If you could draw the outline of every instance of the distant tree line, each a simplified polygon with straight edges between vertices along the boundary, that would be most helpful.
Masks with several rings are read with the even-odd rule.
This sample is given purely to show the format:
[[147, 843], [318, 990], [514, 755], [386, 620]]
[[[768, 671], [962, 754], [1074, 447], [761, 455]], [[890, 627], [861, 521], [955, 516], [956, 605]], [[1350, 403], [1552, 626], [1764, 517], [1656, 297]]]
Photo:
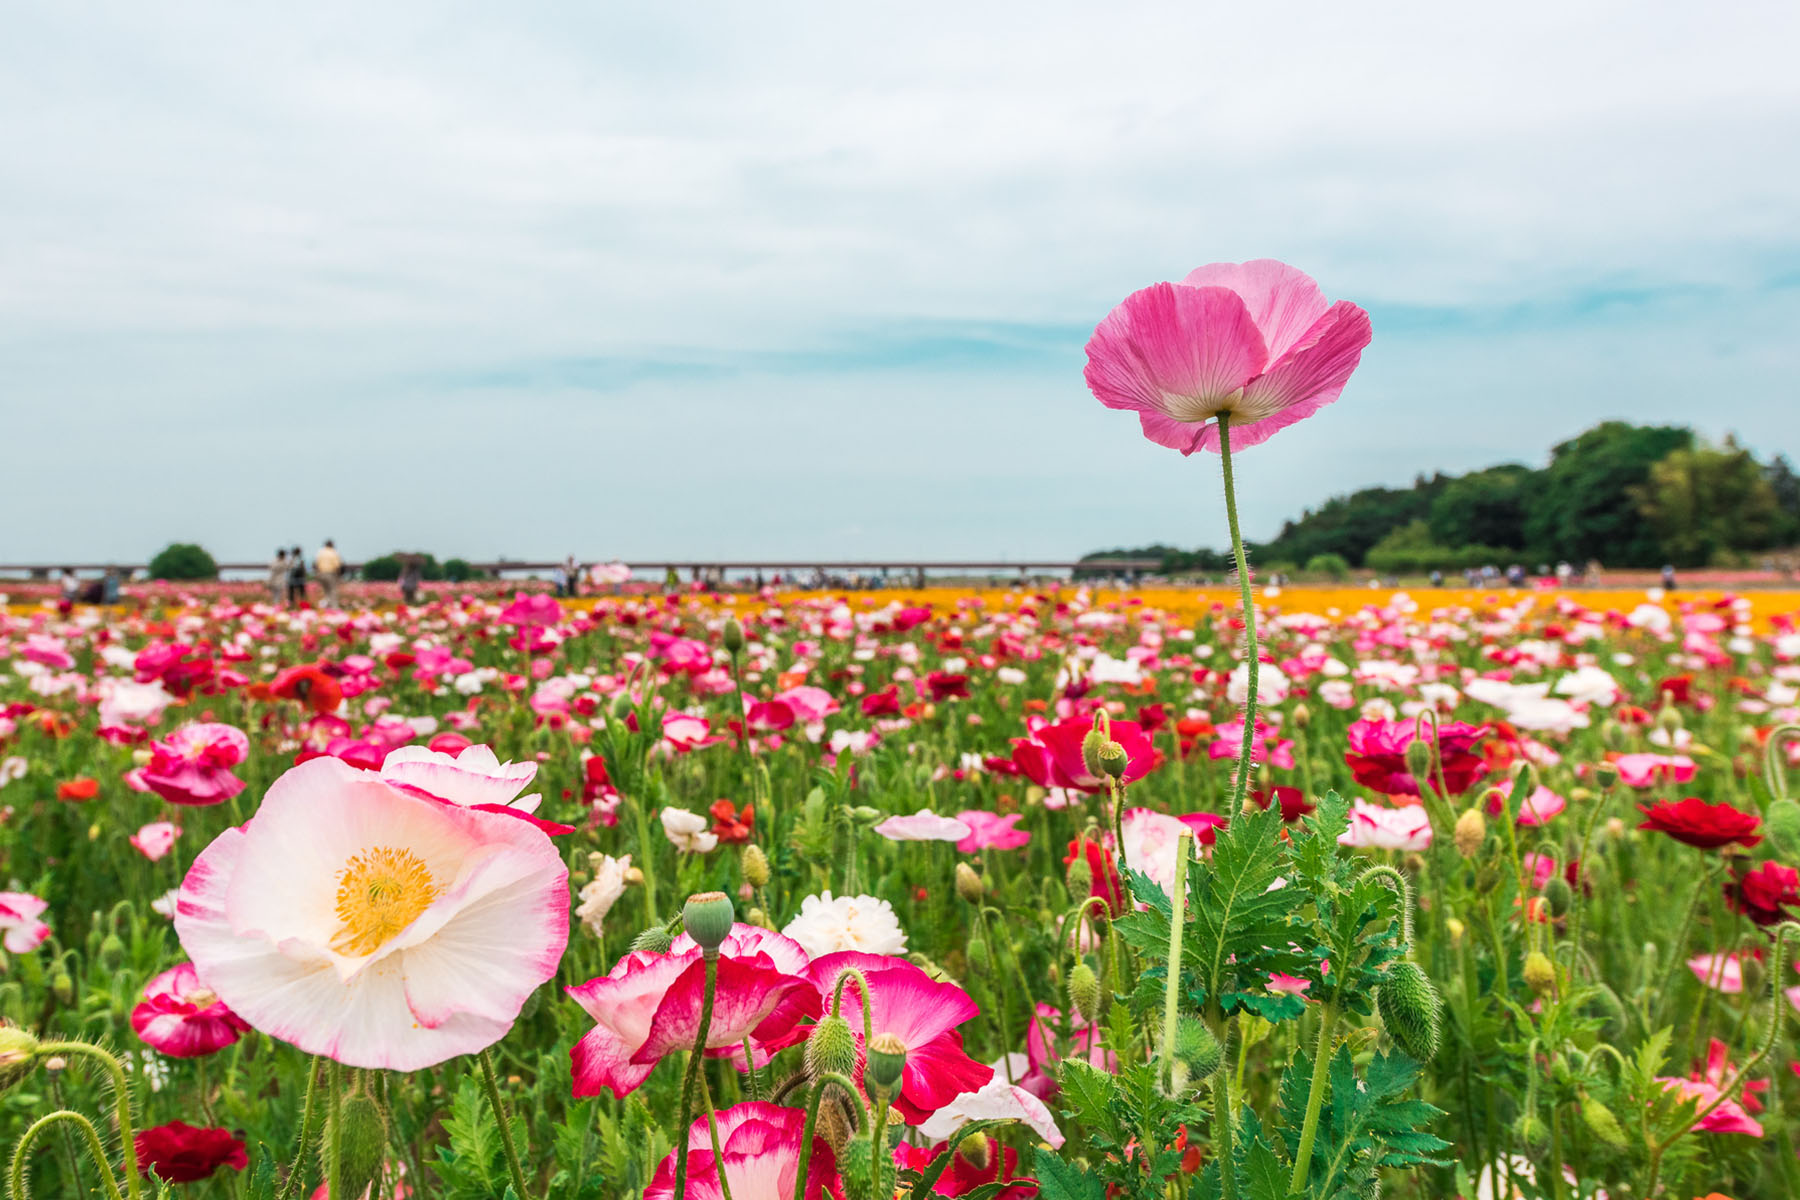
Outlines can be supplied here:
[[[1800, 540], [1800, 478], [1783, 455], [1763, 464], [1729, 437], [1720, 445], [1706, 444], [1688, 428], [1608, 421], [1554, 447], [1545, 468], [1508, 463], [1461, 475], [1420, 475], [1409, 488], [1375, 487], [1336, 497], [1284, 524], [1276, 538], [1250, 547], [1260, 571], [1294, 570], [1339, 577], [1360, 566], [1390, 573], [1559, 562], [1629, 567], [1733, 565]], [[1228, 552], [1155, 547], [1098, 552], [1086, 558], [1135, 558], [1161, 573], [1223, 574], [1231, 568]]]

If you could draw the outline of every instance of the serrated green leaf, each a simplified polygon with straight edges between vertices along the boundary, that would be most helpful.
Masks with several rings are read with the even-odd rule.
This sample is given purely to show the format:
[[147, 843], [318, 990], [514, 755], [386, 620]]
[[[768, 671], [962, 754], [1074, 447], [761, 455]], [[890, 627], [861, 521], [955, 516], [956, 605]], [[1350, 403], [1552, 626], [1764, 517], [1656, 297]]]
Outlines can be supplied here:
[[1039, 1197], [1043, 1200], [1106, 1200], [1106, 1186], [1100, 1178], [1040, 1147], [1033, 1150], [1032, 1169], [1037, 1181]]

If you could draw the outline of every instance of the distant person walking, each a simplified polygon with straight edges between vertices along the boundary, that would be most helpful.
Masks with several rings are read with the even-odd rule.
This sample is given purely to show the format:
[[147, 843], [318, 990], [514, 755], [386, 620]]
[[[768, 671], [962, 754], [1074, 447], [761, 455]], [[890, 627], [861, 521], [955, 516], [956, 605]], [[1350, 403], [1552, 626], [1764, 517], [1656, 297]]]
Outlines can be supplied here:
[[1661, 576], [1662, 586], [1665, 591], [1674, 592], [1677, 587], [1676, 571], [1672, 564], [1665, 564], [1661, 570]]
[[314, 567], [322, 588], [322, 607], [335, 610], [339, 605], [339, 590], [343, 567], [342, 559], [334, 546], [333, 540], [328, 538], [315, 557]]
[[289, 564], [286, 550], [278, 548], [276, 555], [271, 561], [268, 568], [267, 584], [270, 604], [278, 608], [283, 606], [286, 592]]
[[403, 564], [398, 581], [404, 604], [411, 606], [416, 604], [422, 581], [422, 568], [420, 559], [416, 557], [408, 557]]
[[296, 545], [290, 550], [289, 567], [287, 577], [287, 601], [289, 605], [297, 607], [306, 602], [306, 566], [302, 548]]
[[64, 567], [59, 582], [59, 611], [65, 615], [71, 612], [80, 594], [80, 582], [73, 568]]

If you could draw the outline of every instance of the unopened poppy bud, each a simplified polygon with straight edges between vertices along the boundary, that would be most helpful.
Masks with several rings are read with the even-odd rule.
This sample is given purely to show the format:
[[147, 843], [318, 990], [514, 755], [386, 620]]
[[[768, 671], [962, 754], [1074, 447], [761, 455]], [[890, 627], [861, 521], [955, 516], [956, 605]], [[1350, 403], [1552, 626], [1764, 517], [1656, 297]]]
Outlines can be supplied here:
[[959, 897], [968, 903], [980, 904], [986, 895], [986, 886], [980, 875], [967, 862], [960, 862], [956, 864], [954, 875], [956, 891]]
[[1417, 737], [1407, 744], [1405, 751], [1405, 759], [1409, 772], [1415, 780], [1422, 784], [1430, 778], [1433, 754], [1431, 744]]
[[736, 618], [728, 618], [723, 628], [721, 636], [722, 644], [728, 653], [735, 656], [742, 650], [745, 644], [745, 638], [742, 626]]
[[857, 823], [867, 826], [878, 823], [884, 819], [887, 815], [879, 809], [866, 805], [855, 806], [850, 811], [850, 815]]
[[645, 929], [633, 940], [630, 949], [634, 952], [644, 952], [656, 954], [667, 954], [672, 944], [672, 937], [666, 925], [658, 924]]
[[1091, 1024], [1097, 1019], [1100, 1010], [1101, 990], [1098, 978], [1090, 966], [1083, 962], [1077, 964], [1069, 974], [1069, 993], [1072, 1007], [1085, 1021]]
[[1458, 852], [1464, 859], [1471, 859], [1477, 854], [1486, 839], [1487, 827], [1485, 816], [1479, 809], [1472, 807], [1461, 814], [1455, 825], [1453, 839]]
[[1377, 988], [1377, 1008], [1393, 1040], [1410, 1056], [1422, 1062], [1432, 1060], [1438, 1049], [1441, 1035], [1443, 1002], [1423, 970], [1410, 960], [1404, 960], [1391, 967]]
[[39, 1040], [27, 1030], [9, 1024], [0, 1026], [0, 1091], [5, 1091], [26, 1079], [34, 1070]]
[[1684, 724], [1681, 712], [1671, 703], [1666, 701], [1658, 710], [1656, 721], [1658, 727], [1663, 733], [1671, 735], [1681, 730]]
[[847, 1077], [854, 1073], [856, 1050], [853, 1032], [847, 1020], [842, 1015], [829, 1013], [819, 1019], [807, 1041], [804, 1052], [804, 1069], [809, 1079], [816, 1082], [825, 1073], [837, 1073]]
[[1529, 1112], [1522, 1115], [1515, 1124], [1515, 1133], [1521, 1142], [1531, 1150], [1540, 1152], [1548, 1146], [1550, 1139], [1550, 1134], [1547, 1126], [1535, 1113]]
[[[330, 1145], [337, 1144], [339, 1181], [345, 1195], [360, 1195], [371, 1186], [385, 1160], [389, 1137], [386, 1114], [377, 1100], [360, 1083], [336, 1102], [335, 1110], [327, 1119], [327, 1133], [321, 1144], [321, 1159], [328, 1159]], [[329, 1174], [331, 1168], [329, 1161], [322, 1161], [321, 1168]]]
[[123, 961], [126, 955], [126, 948], [122, 939], [115, 933], [108, 933], [99, 947], [99, 961], [109, 969], [116, 969]]
[[1188, 1068], [1190, 1081], [1207, 1080], [1218, 1068], [1223, 1058], [1222, 1047], [1209, 1028], [1202, 1022], [1192, 1017], [1184, 1016], [1178, 1018], [1175, 1045], [1176, 1057]]
[[1739, 959], [1742, 993], [1751, 997], [1761, 995], [1766, 978], [1766, 973], [1762, 960], [1752, 955], [1742, 955]]
[[66, 1005], [72, 1003], [74, 996], [74, 982], [68, 971], [60, 971], [52, 978], [52, 992], [56, 999], [61, 1003]]
[[1628, 1146], [1628, 1139], [1616, 1115], [1592, 1095], [1584, 1093], [1581, 1098], [1580, 1108], [1583, 1121], [1589, 1130], [1597, 1139], [1616, 1150], [1625, 1150]]
[[633, 706], [628, 693], [622, 691], [613, 698], [610, 707], [610, 713], [615, 719], [623, 720], [631, 713]]
[[744, 880], [753, 888], [761, 888], [767, 885], [771, 877], [769, 864], [766, 856], [759, 846], [753, 843], [747, 843], [740, 854], [740, 864]]
[[745, 923], [767, 929], [773, 930], [773, 926], [765, 911], [759, 907], [754, 907], [747, 911], [744, 917]]
[[884, 1091], [892, 1091], [900, 1084], [906, 1061], [906, 1046], [895, 1034], [885, 1032], [875, 1036], [869, 1043], [865, 1078], [874, 1086]]
[[958, 1147], [958, 1152], [976, 1171], [985, 1172], [992, 1161], [991, 1140], [983, 1133], [978, 1131], [963, 1138]]
[[1107, 740], [1100, 749], [1098, 756], [1099, 764], [1105, 774], [1115, 779], [1122, 778], [1127, 766], [1127, 754], [1123, 746], [1116, 741]]
[[991, 959], [986, 939], [978, 934], [968, 939], [965, 954], [969, 969], [972, 973], [985, 974], [991, 966]]
[[710, 956], [716, 954], [719, 947], [730, 933], [735, 919], [735, 912], [730, 898], [721, 892], [708, 892], [690, 896], [683, 906], [683, 923], [686, 931], [700, 948]]
[[1475, 876], [1475, 888], [1478, 893], [1485, 895], [1493, 891], [1500, 881], [1499, 867], [1493, 862], [1484, 862], [1477, 868]]
[[1800, 860], [1800, 803], [1792, 799], [1780, 799], [1770, 805], [1765, 818], [1765, 829], [1771, 846], [1784, 861]]
[[[818, 1129], [820, 1134], [838, 1157], [842, 1165], [840, 1172], [845, 1178], [849, 1177], [848, 1165], [854, 1127], [848, 1105], [841, 1100], [842, 1093], [831, 1089], [818, 1111]], [[869, 1156], [865, 1153], [864, 1160], [868, 1161]], [[863, 1142], [867, 1145], [868, 1139], [864, 1137]]]
[[1617, 784], [1621, 777], [1619, 769], [1615, 763], [1608, 761], [1603, 761], [1594, 765], [1593, 770], [1593, 777], [1599, 787], [1609, 789]]
[[1084, 765], [1089, 775], [1098, 777], [1104, 773], [1099, 757], [1101, 751], [1110, 739], [1096, 727], [1084, 735], [1081, 745], [1081, 752]]
[[1566, 915], [1573, 902], [1573, 891], [1567, 880], [1560, 875], [1556, 875], [1547, 880], [1543, 888], [1543, 896], [1553, 917], [1561, 917]]
[[1304, 730], [1310, 725], [1310, 710], [1304, 703], [1294, 705], [1291, 716], [1295, 727]]
[[1525, 957], [1523, 968], [1523, 979], [1534, 992], [1541, 995], [1551, 990], [1555, 984], [1555, 969], [1550, 959], [1541, 951], [1533, 951]]
[[642, 886], [644, 882], [644, 874], [640, 868], [634, 866], [627, 869], [624, 873], [624, 880], [627, 886]]
[[1072, 900], [1083, 900], [1091, 894], [1092, 870], [1087, 860], [1087, 856], [1078, 843], [1077, 852], [1067, 865], [1065, 879], [1068, 892]]

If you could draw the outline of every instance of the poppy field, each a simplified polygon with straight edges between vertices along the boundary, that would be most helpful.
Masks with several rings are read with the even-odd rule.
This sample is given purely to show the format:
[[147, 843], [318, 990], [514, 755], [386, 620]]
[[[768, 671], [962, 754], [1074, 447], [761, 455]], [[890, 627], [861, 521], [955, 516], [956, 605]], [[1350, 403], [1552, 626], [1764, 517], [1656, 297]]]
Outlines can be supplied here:
[[1087, 383], [1188, 470], [1222, 480], [1239, 577], [1229, 589], [1114, 591], [1079, 584], [905, 592], [619, 592], [581, 600], [450, 587], [414, 607], [371, 593], [333, 609], [177, 589], [106, 608], [39, 600], [0, 607], [1, 1134], [9, 1195], [139, 1197], [756, 1200], [1466, 1197], [1800, 1196], [1793, 1107], [1800, 1102], [1800, 801], [1800, 593], [1309, 590], [1257, 585], [1241, 551], [1233, 477], [1280, 456], [1274, 432], [1338, 399], [1371, 335], [1367, 315], [1281, 263], [1220, 264], [1132, 295], [1097, 328]]

